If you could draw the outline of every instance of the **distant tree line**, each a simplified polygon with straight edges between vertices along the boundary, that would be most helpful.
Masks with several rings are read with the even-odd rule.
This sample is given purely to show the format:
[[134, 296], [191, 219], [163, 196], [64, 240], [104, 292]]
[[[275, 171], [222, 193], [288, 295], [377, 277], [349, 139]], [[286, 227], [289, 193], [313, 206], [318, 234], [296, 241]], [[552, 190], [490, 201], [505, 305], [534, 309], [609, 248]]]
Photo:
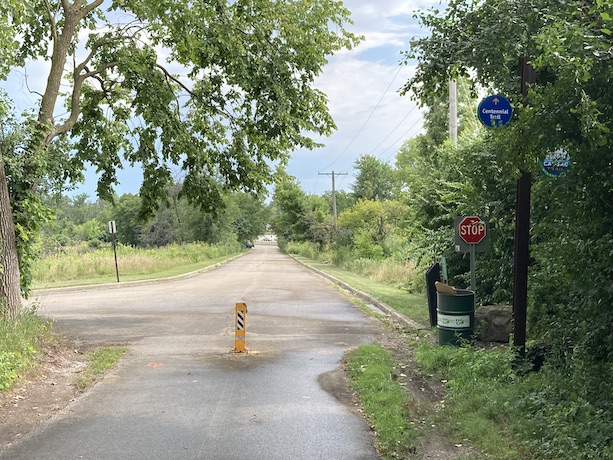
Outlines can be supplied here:
[[223, 207], [214, 212], [206, 213], [179, 196], [182, 185], [178, 183], [169, 188], [166, 201], [149, 219], [143, 219], [138, 212], [142, 209], [142, 200], [139, 195], [127, 194], [115, 197], [114, 204], [100, 199], [92, 200], [87, 194], [46, 196], [45, 203], [55, 217], [43, 226], [40, 247], [45, 254], [52, 254], [70, 246], [82, 244], [95, 247], [111, 240], [108, 225], [108, 221], [115, 221], [117, 242], [136, 247], [158, 247], [176, 243], [204, 242], [211, 244], [251, 240], [265, 233], [269, 212], [264, 200], [247, 193], [230, 193], [223, 196]]

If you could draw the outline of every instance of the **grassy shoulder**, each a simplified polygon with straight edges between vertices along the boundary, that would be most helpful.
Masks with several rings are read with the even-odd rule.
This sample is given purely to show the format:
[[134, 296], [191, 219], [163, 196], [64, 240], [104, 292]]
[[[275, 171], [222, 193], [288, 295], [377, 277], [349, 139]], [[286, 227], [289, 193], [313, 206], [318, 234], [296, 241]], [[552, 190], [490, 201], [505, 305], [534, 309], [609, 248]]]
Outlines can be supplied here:
[[[243, 245], [234, 244], [215, 246], [199, 244], [172, 245], [164, 248], [148, 249], [139, 249], [120, 245], [117, 251], [117, 261], [120, 281], [135, 281], [178, 276], [217, 264], [246, 251]], [[94, 249], [74, 248], [61, 255], [45, 258], [39, 261], [34, 267], [32, 289], [39, 289], [113, 283], [117, 281], [113, 250], [109, 247]]]
[[415, 440], [417, 433], [410, 423], [411, 416], [407, 399], [407, 393], [393, 377], [396, 364], [391, 352], [379, 346], [371, 344], [361, 346], [349, 352], [345, 358], [345, 368], [350, 378], [350, 385], [355, 392], [368, 420], [376, 433], [380, 455], [385, 459], [407, 458], [415, 453]]
[[[52, 329], [52, 324], [37, 315], [35, 310], [23, 312], [16, 320], [0, 320], [0, 393], [7, 391], [23, 380], [39, 373], [44, 356], [44, 350], [50, 344], [59, 345], [61, 340]], [[102, 347], [87, 355], [86, 360], [88, 364], [74, 384], [77, 390], [83, 390], [89, 387], [102, 375], [112, 368], [127, 351], [126, 347], [116, 346]]]
[[366, 276], [352, 272], [348, 270], [324, 263], [298, 255], [292, 254], [297, 260], [331, 275], [358, 290], [369, 294], [392, 307], [396, 311], [408, 317], [421, 324], [429, 324], [427, 302], [425, 295], [409, 293], [406, 289], [400, 288], [393, 285], [374, 280]]
[[15, 320], [0, 319], [0, 392], [8, 390], [21, 378], [35, 371], [41, 359], [41, 349], [46, 343], [53, 342], [57, 339], [52, 332], [50, 323], [41, 318], [33, 311], [27, 311]]
[[[546, 370], [539, 373], [517, 372], [514, 351], [506, 346], [487, 350], [476, 347], [443, 347], [433, 344], [428, 333], [421, 340], [414, 335], [407, 347], [411, 347], [420, 373], [444, 383], [445, 393], [444, 402], [431, 406], [426, 416], [428, 425], [436, 426], [459, 443], [467, 443], [481, 452], [484, 458], [495, 460], [522, 460], [534, 458], [549, 458], [570, 459], [577, 458], [577, 451], [567, 455], [556, 447], [554, 456], [540, 445], [546, 427], [537, 407], [530, 404], [530, 395], [540, 395], [548, 387]], [[349, 353], [346, 367], [350, 383], [376, 432], [384, 458], [408, 458], [419, 434], [405, 428], [410, 416], [411, 401], [387, 400], [384, 394], [391, 385], [392, 370], [396, 365], [391, 356], [374, 345], [367, 345]], [[385, 283], [298, 255], [297, 259], [329, 274], [361, 291], [385, 302], [393, 309], [422, 324], [428, 324], [427, 302], [425, 296], [415, 295]], [[391, 419], [396, 419], [396, 428], [386, 429]], [[401, 445], [405, 456], [393, 450]], [[424, 417], [423, 408], [420, 408], [420, 417]], [[390, 416], [389, 410], [399, 412]]]

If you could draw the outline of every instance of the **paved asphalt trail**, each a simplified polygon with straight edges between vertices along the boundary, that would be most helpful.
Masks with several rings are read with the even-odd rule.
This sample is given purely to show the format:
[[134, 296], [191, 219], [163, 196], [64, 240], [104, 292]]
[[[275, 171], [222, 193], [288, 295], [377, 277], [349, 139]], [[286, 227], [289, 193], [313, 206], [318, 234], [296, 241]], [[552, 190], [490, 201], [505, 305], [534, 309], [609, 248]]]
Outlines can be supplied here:
[[[54, 319], [57, 327], [70, 336], [95, 344], [128, 343], [130, 352], [110, 375], [52, 419], [3, 453], [2, 459], [20, 460], [127, 459], [179, 459], [252, 460], [294, 459], [356, 460], [377, 459], [368, 425], [360, 415], [322, 389], [317, 379], [339, 383], [339, 362], [344, 352], [351, 346], [370, 341], [381, 331], [379, 323], [362, 312], [330, 284], [281, 253], [274, 246], [258, 245], [252, 252], [217, 269], [190, 279], [144, 285], [75, 292], [54, 292], [41, 295], [39, 312]], [[234, 305], [242, 299], [247, 305], [247, 355], [231, 354], [234, 344]]]

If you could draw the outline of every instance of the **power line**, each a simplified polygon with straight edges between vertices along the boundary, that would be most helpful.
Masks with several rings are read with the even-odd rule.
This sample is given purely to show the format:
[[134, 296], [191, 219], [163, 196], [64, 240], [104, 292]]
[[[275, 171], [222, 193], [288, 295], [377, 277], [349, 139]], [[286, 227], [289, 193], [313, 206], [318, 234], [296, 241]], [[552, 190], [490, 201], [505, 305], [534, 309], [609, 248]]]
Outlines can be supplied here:
[[369, 154], [373, 154], [373, 152], [377, 150], [398, 128], [411, 114], [414, 110], [415, 110], [416, 106], [413, 106], [413, 107], [405, 116], [390, 132], [382, 141], [369, 152]]
[[338, 161], [350, 147], [367, 124], [389, 90], [399, 73], [402, 67], [398, 65], [398, 69], [385, 91], [365, 121], [356, 133], [348, 144], [338, 156], [336, 159], [323, 169], [328, 169]]
[[[412, 129], [419, 123], [423, 120], [423, 117], [420, 117], [417, 121], [394, 142], [383, 151], [382, 150], [381, 155], [390, 149], [397, 143], [401, 140], [405, 138]], [[387, 160], [392, 156], [390, 155], [385, 158], [385, 160]]]

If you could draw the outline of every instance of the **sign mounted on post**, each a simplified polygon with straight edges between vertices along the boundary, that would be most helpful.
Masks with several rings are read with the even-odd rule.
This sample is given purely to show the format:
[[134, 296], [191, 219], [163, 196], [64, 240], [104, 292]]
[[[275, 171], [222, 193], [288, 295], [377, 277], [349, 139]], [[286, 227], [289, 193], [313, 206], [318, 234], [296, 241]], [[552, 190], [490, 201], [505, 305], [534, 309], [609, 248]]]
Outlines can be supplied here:
[[469, 216], [463, 218], [458, 225], [458, 229], [460, 237], [463, 241], [469, 244], [478, 244], [486, 237], [487, 233], [486, 225], [483, 220], [476, 216]]
[[509, 101], [504, 96], [494, 95], [486, 98], [481, 101], [478, 107], [478, 117], [482, 124], [489, 128], [498, 128], [503, 127], [511, 121], [513, 114], [513, 109]]
[[470, 266], [471, 280], [470, 289], [474, 291], [476, 284], [476, 252], [486, 252], [489, 248], [489, 220], [476, 216], [461, 216], [455, 218], [454, 222], [455, 238], [455, 248], [457, 252], [470, 252]]
[[455, 246], [456, 252], [470, 252], [471, 246], [474, 246], [476, 252], [486, 252], [489, 248], [489, 220], [476, 216], [462, 216], [455, 218], [454, 224], [455, 236]]
[[112, 236], [113, 249], [114, 253], [115, 264], [117, 281], [118, 283], [120, 282], [118, 269], [117, 256], [117, 250], [116, 233], [117, 233], [116, 229], [116, 225], [115, 221], [110, 221], [108, 222], [109, 228], [109, 232]]

